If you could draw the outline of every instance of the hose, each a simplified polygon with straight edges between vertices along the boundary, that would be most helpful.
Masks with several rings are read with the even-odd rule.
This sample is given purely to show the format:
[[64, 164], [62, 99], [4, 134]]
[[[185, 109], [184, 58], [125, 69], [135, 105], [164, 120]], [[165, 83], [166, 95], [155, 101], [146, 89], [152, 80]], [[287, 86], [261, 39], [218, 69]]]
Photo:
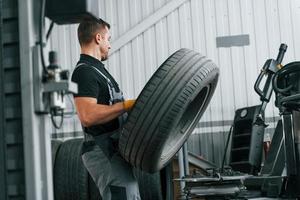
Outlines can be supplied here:
[[54, 24], [54, 22], [52, 21], [46, 35], [46, 42], [48, 40], [52, 31]]
[[44, 46], [43, 35], [44, 19], [45, 13], [45, 8], [46, 0], [42, 0], [41, 2], [40, 15], [39, 34], [39, 37], [40, 53], [42, 65], [45, 77], [46, 76], [48, 75], [48, 73], [45, 62], [44, 54], [43, 50]]

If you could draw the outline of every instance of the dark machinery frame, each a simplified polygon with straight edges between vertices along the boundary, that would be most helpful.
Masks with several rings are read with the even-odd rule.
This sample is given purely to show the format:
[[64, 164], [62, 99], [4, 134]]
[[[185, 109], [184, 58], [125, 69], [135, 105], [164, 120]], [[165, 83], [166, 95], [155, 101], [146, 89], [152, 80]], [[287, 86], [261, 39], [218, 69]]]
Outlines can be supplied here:
[[[300, 89], [300, 62], [295, 62], [282, 66], [281, 63], [288, 45], [281, 44], [277, 58], [267, 60], [260, 73], [256, 81], [254, 88], [259, 96], [262, 103], [252, 125], [254, 132], [254, 138], [251, 142], [249, 160], [253, 167], [259, 167], [259, 173], [250, 172], [249, 174], [241, 173], [230, 168], [220, 169], [215, 168], [207, 171], [206, 175], [195, 174], [186, 176], [180, 179], [175, 179], [186, 183], [183, 192], [184, 199], [189, 199], [201, 196], [207, 199], [254, 199], [263, 197], [277, 199], [296, 199], [300, 197], [299, 186], [300, 186], [299, 157], [299, 145], [297, 146], [296, 140], [300, 138], [297, 128], [300, 130], [295, 120], [300, 120]], [[273, 90], [276, 96], [275, 106], [279, 108], [281, 120], [279, 120], [273, 137], [269, 152], [262, 168], [260, 169], [262, 153], [263, 140], [262, 131], [266, 126], [264, 119], [264, 112], [267, 104], [270, 100]], [[264, 76], [266, 76], [262, 91], [260, 88]]]

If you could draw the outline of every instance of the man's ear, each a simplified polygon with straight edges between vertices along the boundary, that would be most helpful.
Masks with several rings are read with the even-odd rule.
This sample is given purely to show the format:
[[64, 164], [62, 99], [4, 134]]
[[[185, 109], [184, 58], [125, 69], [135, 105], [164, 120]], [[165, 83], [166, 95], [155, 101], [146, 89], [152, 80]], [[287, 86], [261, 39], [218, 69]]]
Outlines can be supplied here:
[[100, 43], [102, 39], [100, 34], [98, 32], [95, 36], [95, 41], [98, 45]]

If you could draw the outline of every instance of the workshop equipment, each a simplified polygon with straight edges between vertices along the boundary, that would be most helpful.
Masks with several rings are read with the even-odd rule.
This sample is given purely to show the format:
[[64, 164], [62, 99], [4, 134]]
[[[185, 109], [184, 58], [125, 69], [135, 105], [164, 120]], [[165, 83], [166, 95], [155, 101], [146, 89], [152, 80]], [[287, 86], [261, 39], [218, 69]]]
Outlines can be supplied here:
[[[254, 106], [250, 107], [247, 107], [236, 110], [233, 124], [232, 137], [232, 142], [230, 154], [230, 161], [229, 165], [231, 166], [233, 170], [251, 174], [256, 175], [260, 170], [261, 163], [262, 157], [262, 153], [258, 153], [262, 151], [262, 145], [259, 145], [262, 143], [264, 135], [264, 125], [260, 126], [254, 123], [257, 121], [257, 117], [260, 113], [261, 106]], [[263, 112], [261, 118], [263, 121], [264, 119]]]
[[[282, 67], [281, 63], [287, 48], [287, 44], [281, 44], [276, 60], [272, 59], [267, 60], [263, 67], [261, 72], [256, 80], [254, 89], [260, 97], [261, 105], [256, 107], [255, 118], [251, 127], [257, 127], [252, 130], [252, 134], [257, 134], [251, 157], [254, 164], [253, 166], [260, 166], [261, 161], [263, 142], [263, 138], [260, 134], [266, 126], [264, 119], [264, 113], [266, 106], [270, 99], [274, 89], [276, 98], [275, 106], [279, 109], [281, 120], [278, 121], [274, 134], [270, 148], [263, 166], [257, 175], [251, 171], [246, 174], [240, 173], [229, 168], [223, 169], [214, 169], [210, 171], [208, 175], [195, 174], [185, 177], [179, 180], [185, 182], [186, 186], [183, 192], [187, 198], [192, 198], [201, 196], [210, 199], [260, 199], [264, 198], [273, 199], [299, 199], [300, 195], [299, 189], [300, 187], [300, 161], [299, 157], [300, 151], [300, 127], [299, 123], [300, 119], [300, 62], [292, 62]], [[261, 84], [264, 77], [266, 77], [262, 90], [260, 88]], [[237, 113], [243, 116], [242, 109]]]

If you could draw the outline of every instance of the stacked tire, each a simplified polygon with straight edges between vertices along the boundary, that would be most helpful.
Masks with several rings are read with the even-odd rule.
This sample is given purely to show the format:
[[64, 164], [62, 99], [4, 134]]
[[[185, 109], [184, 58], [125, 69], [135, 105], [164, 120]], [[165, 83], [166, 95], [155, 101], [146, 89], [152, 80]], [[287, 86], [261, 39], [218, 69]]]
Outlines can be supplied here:
[[[53, 173], [54, 190], [54, 194], [55, 200], [102, 200], [97, 187], [85, 168], [81, 159], [81, 150], [83, 142], [83, 139], [72, 139], [64, 142], [57, 140], [52, 140], [51, 144], [52, 144]], [[161, 200], [165, 199], [162, 195], [162, 190], [160, 173], [150, 174], [134, 168], [134, 173], [138, 180], [141, 197], [142, 200]]]
[[[55, 200], [84, 200], [91, 199], [89, 189], [91, 188], [89, 182], [89, 178], [87, 170], [85, 168], [81, 159], [81, 149], [83, 141], [82, 139], [72, 139], [61, 143], [55, 157], [53, 173], [54, 193]], [[52, 142], [53, 145], [58, 142]]]

